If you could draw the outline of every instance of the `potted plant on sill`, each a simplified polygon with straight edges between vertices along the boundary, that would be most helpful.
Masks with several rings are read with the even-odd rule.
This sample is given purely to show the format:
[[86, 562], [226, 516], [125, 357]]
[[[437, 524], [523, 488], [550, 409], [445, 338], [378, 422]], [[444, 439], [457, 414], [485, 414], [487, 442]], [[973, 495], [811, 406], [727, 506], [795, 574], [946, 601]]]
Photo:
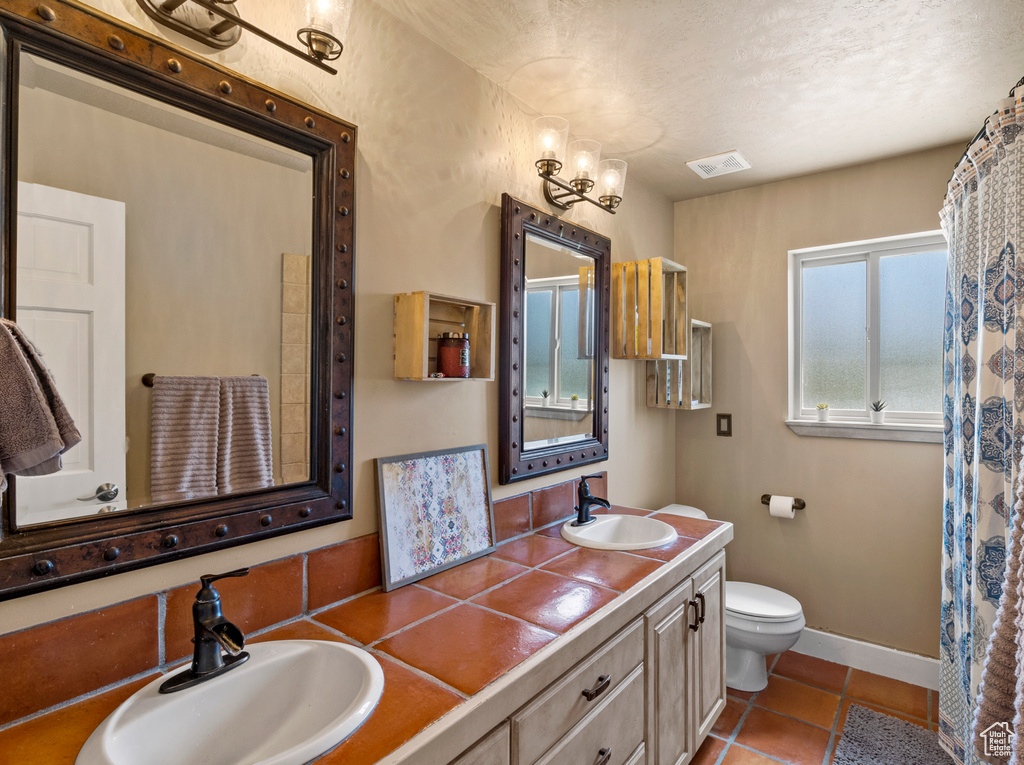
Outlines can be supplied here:
[[573, 394], [570, 398], [571, 403], [571, 407], [574, 411], [579, 407], [579, 397], [577, 394]]
[[870, 418], [872, 424], [882, 424], [884, 421], [884, 410], [888, 405], [886, 401], [879, 398], [871, 403], [869, 412]]
[[549, 403], [549, 391], [546, 389], [542, 391], [541, 395], [542, 399], [542, 406], [547, 407]]
[[828, 422], [829, 416], [829, 405], [826, 403], [820, 403], [816, 405], [817, 420], [820, 422]]

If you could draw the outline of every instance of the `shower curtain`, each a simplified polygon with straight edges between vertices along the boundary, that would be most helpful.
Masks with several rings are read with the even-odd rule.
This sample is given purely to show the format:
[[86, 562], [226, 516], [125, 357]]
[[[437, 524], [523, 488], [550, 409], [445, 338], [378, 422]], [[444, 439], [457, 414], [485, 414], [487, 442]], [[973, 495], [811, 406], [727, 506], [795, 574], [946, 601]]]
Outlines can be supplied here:
[[1016, 258], [1024, 216], [1024, 202], [1020, 190], [1024, 119], [1024, 87], [1018, 85], [1011, 98], [1003, 100], [965, 154], [950, 181], [940, 219], [949, 245], [944, 344], [944, 431], [945, 463], [940, 662], [939, 741], [959, 764], [983, 763], [973, 748], [971, 728], [987, 647], [1001, 591], [1015, 487], [1024, 432], [1024, 324], [1017, 324], [1024, 299], [1024, 264]]

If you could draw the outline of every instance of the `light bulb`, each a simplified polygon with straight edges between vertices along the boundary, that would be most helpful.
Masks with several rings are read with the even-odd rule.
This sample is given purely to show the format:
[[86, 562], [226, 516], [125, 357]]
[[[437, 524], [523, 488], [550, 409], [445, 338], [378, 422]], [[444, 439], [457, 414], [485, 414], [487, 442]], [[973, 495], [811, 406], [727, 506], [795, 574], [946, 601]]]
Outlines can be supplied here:
[[621, 176], [617, 170], [608, 170], [603, 176], [603, 182], [606, 194], [610, 194], [615, 193], [618, 188], [621, 178]]
[[541, 141], [543, 149], [541, 156], [542, 159], [554, 159], [556, 156], [556, 149], [559, 144], [559, 136], [556, 130], [548, 129], [541, 134]]
[[600, 153], [600, 143], [592, 140], [581, 139], [571, 142], [568, 148], [575, 171], [575, 180], [585, 181], [583, 192], [584, 194], [592, 188]]
[[561, 167], [568, 131], [568, 120], [555, 116], [543, 116], [534, 120], [534, 147], [537, 166], [541, 172], [553, 175], [557, 175]]

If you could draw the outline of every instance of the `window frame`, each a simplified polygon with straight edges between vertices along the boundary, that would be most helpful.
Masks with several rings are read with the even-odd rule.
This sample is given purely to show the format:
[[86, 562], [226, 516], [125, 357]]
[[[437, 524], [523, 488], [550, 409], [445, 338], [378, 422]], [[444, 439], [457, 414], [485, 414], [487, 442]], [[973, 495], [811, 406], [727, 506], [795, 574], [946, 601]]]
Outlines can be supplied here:
[[[870, 423], [869, 403], [878, 398], [881, 385], [880, 355], [880, 261], [884, 257], [948, 250], [946, 239], [940, 230], [896, 236], [818, 247], [789, 250], [789, 288], [789, 424], [793, 425], [840, 426], [857, 426]], [[802, 332], [803, 326], [803, 276], [805, 264], [836, 265], [863, 261], [866, 265], [865, 281], [866, 299], [865, 355], [867, 384], [864, 409], [830, 409], [829, 423], [817, 423], [815, 407], [802, 406], [803, 384]], [[942, 431], [941, 400], [935, 412], [902, 412], [886, 409], [886, 425], [870, 425], [875, 429]], [[852, 430], [846, 437], [886, 437], [875, 435], [852, 435]], [[811, 434], [803, 428], [802, 435]]]
[[[549, 405], [572, 410], [571, 395], [561, 396], [561, 343], [562, 305], [563, 293], [567, 291], [579, 292], [579, 279], [573, 276], [559, 277], [548, 277], [528, 280], [525, 290], [527, 294], [524, 300], [524, 327], [528, 327], [528, 295], [533, 292], [552, 292], [548, 363], [549, 374], [548, 389], [551, 393]], [[526, 395], [524, 390], [524, 404], [533, 407], [543, 407], [543, 397]], [[588, 357], [588, 389], [593, 390], [594, 380], [593, 359]], [[590, 397], [585, 400], [584, 407], [589, 411]], [[524, 357], [524, 380], [526, 375], [526, 361]], [[592, 315], [592, 309], [588, 306], [588, 315]]]

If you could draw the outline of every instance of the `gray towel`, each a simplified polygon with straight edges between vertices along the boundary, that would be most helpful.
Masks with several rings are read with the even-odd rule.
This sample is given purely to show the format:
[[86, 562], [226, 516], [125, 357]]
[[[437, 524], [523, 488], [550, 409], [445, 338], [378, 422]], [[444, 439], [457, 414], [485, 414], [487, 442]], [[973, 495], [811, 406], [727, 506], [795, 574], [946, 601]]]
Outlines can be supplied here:
[[217, 467], [217, 483], [218, 495], [273, 486], [273, 474], [269, 388], [267, 380], [260, 376], [220, 378], [220, 419]]
[[218, 377], [179, 377], [155, 376], [152, 403], [151, 464], [151, 494], [153, 503], [176, 501], [217, 495], [217, 459], [220, 401], [220, 384]]
[[0, 318], [0, 491], [6, 488], [6, 474], [29, 475], [43, 475], [55, 472], [61, 468], [60, 454], [80, 442], [81, 436], [61, 399], [50, 374], [34, 346], [14, 322]]

